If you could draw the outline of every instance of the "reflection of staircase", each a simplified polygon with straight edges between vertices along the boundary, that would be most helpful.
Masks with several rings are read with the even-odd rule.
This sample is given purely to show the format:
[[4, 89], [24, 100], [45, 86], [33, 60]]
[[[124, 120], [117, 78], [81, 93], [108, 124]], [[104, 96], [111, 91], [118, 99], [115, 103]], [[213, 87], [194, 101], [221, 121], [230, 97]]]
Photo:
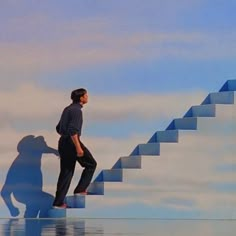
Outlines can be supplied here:
[[[174, 119], [164, 131], [157, 131], [150, 139], [147, 143], [137, 145], [130, 155], [125, 157], [120, 157], [111, 169], [102, 170], [96, 178], [90, 185], [88, 190], [92, 195], [78, 197], [70, 196], [67, 197], [67, 203], [73, 208], [64, 210], [57, 210], [53, 209], [49, 211], [49, 217], [98, 217], [105, 214], [94, 213], [93, 208], [97, 208], [101, 200], [106, 206], [106, 201], [109, 202], [104, 210], [108, 212], [110, 206], [114, 206], [120, 199], [125, 199], [125, 195], [129, 194], [129, 181], [134, 182], [138, 185], [143, 185], [142, 180], [142, 176], [140, 176], [140, 171], [148, 158], [156, 158], [156, 156], [160, 156], [160, 153], [170, 149], [174, 143], [179, 143], [180, 136], [184, 135], [184, 133], [195, 132], [203, 129], [211, 124], [213, 120], [212, 119], [220, 112], [224, 113], [228, 109], [224, 110], [226, 104], [234, 104], [235, 102], [236, 80], [228, 80], [218, 92], [209, 94], [202, 103], [202, 105], [192, 106], [182, 118]], [[129, 206], [124, 206], [120, 203], [120, 209], [129, 209]], [[125, 192], [119, 191], [120, 186], [127, 188]], [[139, 190], [135, 191], [131, 191], [138, 195], [139, 191]], [[117, 211], [117, 217], [119, 217], [119, 211]], [[130, 216], [140, 213], [137, 212]], [[107, 199], [102, 201], [101, 198]], [[135, 199], [137, 195], [133, 195]], [[114, 203], [112, 200], [114, 197]], [[85, 207], [85, 202], [87, 206]]]

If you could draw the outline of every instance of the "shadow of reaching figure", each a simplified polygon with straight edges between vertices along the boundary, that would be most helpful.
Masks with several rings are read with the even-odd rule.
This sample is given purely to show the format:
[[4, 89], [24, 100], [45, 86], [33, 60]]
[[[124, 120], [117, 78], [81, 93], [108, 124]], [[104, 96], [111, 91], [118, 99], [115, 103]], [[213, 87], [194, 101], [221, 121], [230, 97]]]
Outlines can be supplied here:
[[25, 136], [18, 144], [17, 147], [19, 154], [13, 162], [7, 174], [5, 182], [1, 191], [1, 195], [10, 212], [11, 216], [15, 217], [20, 215], [20, 210], [16, 207], [14, 205], [12, 197], [17, 201], [25, 205], [25, 211], [23, 216], [26, 218], [30, 218], [41, 217], [39, 218], [47, 217], [47, 212], [51, 207], [54, 197], [51, 195], [43, 191], [43, 178], [41, 168], [41, 161], [43, 153], [50, 153], [54, 154], [58, 156], [58, 150], [48, 147], [43, 137], [41, 136], [36, 137], [32, 135]]

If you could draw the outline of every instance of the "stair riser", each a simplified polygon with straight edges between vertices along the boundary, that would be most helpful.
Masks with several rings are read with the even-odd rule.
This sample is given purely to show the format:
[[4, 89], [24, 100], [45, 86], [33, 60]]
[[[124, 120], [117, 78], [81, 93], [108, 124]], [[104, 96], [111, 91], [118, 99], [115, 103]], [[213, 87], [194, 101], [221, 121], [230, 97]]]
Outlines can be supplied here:
[[151, 138], [148, 142], [148, 143], [163, 142], [178, 142], [179, 133], [178, 130], [166, 130], [164, 131], [157, 131]]
[[235, 104], [235, 92], [230, 91], [228, 92], [224, 92], [210, 93], [202, 103], [202, 105], [205, 104]]
[[103, 170], [103, 177], [102, 181], [104, 182], [108, 181], [106, 182], [122, 182], [123, 178], [122, 169], [113, 169], [109, 170]]
[[66, 218], [67, 214], [67, 209], [50, 209], [48, 212], [48, 217], [51, 218]]
[[144, 144], [139, 144], [130, 155], [132, 156], [133, 155], [152, 155], [157, 156], [155, 155], [160, 155], [160, 143], [148, 143]]
[[69, 196], [67, 197], [66, 198], [66, 203], [69, 207], [76, 208], [85, 208], [85, 198], [87, 197], [83, 196]]
[[184, 118], [185, 117], [222, 117], [222, 114], [224, 117], [228, 116], [232, 116], [232, 112], [234, 112], [235, 108], [236, 107], [232, 104], [210, 104], [206, 105], [194, 106], [185, 114]]
[[226, 82], [222, 87], [220, 90], [221, 91], [236, 91], [236, 80], [230, 80], [226, 81]]
[[113, 169], [137, 169], [141, 168], [141, 156], [130, 156], [126, 157], [121, 157], [117, 162], [112, 168]]
[[104, 182], [92, 182], [89, 186], [87, 190], [89, 191], [87, 192], [89, 192], [96, 195], [104, 195]]
[[189, 111], [188, 111], [184, 117], [215, 117], [216, 111], [216, 109], [215, 105], [211, 104], [213, 105], [207, 105], [195, 106], [191, 107]]
[[190, 119], [192, 118], [187, 119], [189, 118], [184, 119], [184, 118], [182, 119], [175, 119], [174, 122], [174, 127], [175, 129], [190, 130], [196, 130], [197, 128], [197, 119], [194, 118]]

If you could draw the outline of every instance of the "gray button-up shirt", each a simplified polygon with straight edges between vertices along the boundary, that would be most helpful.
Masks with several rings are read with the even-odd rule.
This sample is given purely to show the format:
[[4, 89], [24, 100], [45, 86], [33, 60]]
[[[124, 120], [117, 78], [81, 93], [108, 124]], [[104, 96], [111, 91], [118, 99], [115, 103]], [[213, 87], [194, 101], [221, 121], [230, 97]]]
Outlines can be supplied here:
[[82, 107], [82, 105], [78, 103], [72, 103], [63, 110], [60, 120], [57, 126], [56, 127], [57, 132], [61, 135], [70, 136], [77, 134], [80, 136], [81, 136], [83, 120]]

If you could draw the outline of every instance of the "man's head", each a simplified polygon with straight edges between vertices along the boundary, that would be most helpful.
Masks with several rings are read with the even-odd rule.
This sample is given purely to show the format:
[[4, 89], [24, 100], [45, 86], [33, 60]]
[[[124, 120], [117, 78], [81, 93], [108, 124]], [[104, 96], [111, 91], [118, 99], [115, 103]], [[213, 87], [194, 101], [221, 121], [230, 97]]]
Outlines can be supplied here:
[[82, 105], [87, 103], [88, 101], [88, 95], [87, 90], [83, 88], [78, 88], [80, 89], [77, 89], [71, 92], [71, 98], [74, 104], [75, 103], [80, 103]]

